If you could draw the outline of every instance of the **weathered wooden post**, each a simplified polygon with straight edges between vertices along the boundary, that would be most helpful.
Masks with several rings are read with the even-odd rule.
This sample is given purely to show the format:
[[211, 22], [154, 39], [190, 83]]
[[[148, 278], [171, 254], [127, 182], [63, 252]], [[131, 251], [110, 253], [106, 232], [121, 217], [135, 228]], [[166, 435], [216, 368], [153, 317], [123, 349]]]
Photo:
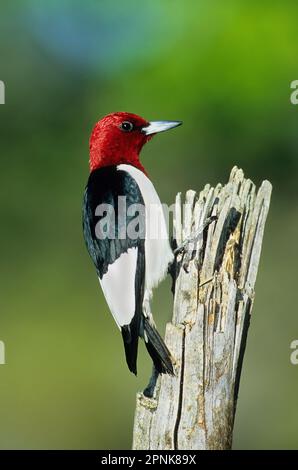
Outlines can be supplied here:
[[[254, 289], [260, 256], [265, 223], [269, 207], [272, 187], [268, 181], [264, 181], [257, 193], [254, 183], [244, 177], [243, 170], [233, 167], [229, 182], [223, 186], [219, 184], [214, 188], [207, 184], [198, 196], [193, 190], [186, 193], [186, 204], [183, 218], [181, 196], [177, 194], [174, 224], [178, 246], [194, 232], [199, 233], [195, 245], [187, 244], [185, 253], [179, 254], [176, 261], [176, 267], [173, 318], [166, 328], [166, 342], [176, 361], [176, 377], [164, 375], [158, 379], [153, 398], [148, 398], [142, 393], [137, 394], [133, 439], [133, 449], [178, 449], [182, 450], [201, 449], [231, 449], [233, 428], [241, 370], [254, 296]], [[216, 217], [204, 230], [200, 230], [211, 215]]]

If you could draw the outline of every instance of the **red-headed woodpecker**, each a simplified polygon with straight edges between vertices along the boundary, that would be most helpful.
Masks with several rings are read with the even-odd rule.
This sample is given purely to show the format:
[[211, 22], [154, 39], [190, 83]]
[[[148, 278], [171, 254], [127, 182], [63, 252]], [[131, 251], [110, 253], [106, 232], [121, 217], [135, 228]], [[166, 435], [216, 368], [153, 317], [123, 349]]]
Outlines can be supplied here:
[[[127, 363], [130, 371], [137, 374], [137, 353], [139, 337], [143, 338], [147, 349], [152, 359], [157, 372], [174, 374], [172, 356], [155, 327], [150, 307], [152, 291], [165, 276], [174, 256], [169, 243], [167, 228], [160, 200], [154, 187], [139, 159], [139, 154], [143, 146], [155, 134], [179, 126], [181, 121], [156, 121], [150, 122], [134, 114], [122, 112], [118, 112], [106, 116], [95, 125], [90, 138], [90, 174], [85, 191], [83, 207], [83, 232], [88, 251], [94, 263], [105, 298], [112, 314], [122, 333]], [[122, 206], [125, 206], [125, 214], [121, 216]], [[132, 226], [135, 230], [128, 233]]]

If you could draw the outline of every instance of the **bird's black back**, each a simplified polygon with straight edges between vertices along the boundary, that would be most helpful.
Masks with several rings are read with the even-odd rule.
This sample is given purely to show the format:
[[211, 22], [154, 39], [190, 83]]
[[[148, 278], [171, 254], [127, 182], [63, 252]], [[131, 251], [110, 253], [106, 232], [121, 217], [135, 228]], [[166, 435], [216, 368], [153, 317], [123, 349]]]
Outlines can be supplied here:
[[[87, 249], [92, 259], [100, 279], [107, 273], [109, 266], [115, 262], [123, 253], [127, 253], [128, 249], [134, 247], [138, 249], [137, 266], [135, 277], [135, 313], [129, 325], [121, 325], [122, 334], [125, 348], [126, 358], [129, 368], [132, 372], [136, 373], [136, 365], [138, 342], [140, 327], [144, 289], [145, 267], [145, 220], [142, 221], [142, 231], [136, 239], [127, 237], [120, 239], [119, 234], [126, 230], [129, 223], [133, 220], [134, 216], [126, 216], [126, 220], [118, 220], [119, 209], [118, 204], [118, 196], [126, 196], [126, 210], [133, 204], [145, 204], [142, 195], [136, 182], [129, 173], [123, 170], [118, 170], [116, 166], [109, 166], [92, 171], [90, 175], [85, 189], [83, 205], [83, 232]], [[114, 230], [115, 238], [109, 238], [99, 239], [96, 233], [96, 228], [103, 217], [108, 221], [107, 234], [110, 229]], [[101, 216], [96, 216], [96, 210], [100, 204], [107, 204], [114, 209], [115, 218], [106, 218], [106, 214]]]

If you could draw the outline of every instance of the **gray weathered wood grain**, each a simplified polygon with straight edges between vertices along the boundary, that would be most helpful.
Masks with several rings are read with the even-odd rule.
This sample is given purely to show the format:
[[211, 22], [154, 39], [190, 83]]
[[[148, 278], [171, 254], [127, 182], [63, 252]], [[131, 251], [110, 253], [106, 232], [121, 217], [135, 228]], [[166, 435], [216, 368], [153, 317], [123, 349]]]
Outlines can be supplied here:
[[[176, 377], [163, 375], [158, 379], [153, 398], [148, 398], [139, 392], [137, 396], [133, 440], [133, 449], [227, 449], [231, 447], [233, 427], [243, 358], [254, 296], [254, 291], [261, 250], [264, 229], [270, 203], [271, 183], [264, 181], [258, 191], [250, 180], [245, 178], [242, 170], [234, 166], [227, 184], [223, 186], [219, 184], [214, 188], [208, 185], [197, 195], [194, 191], [187, 191], [183, 207], [181, 194], [177, 194], [174, 221], [174, 232], [178, 246], [196, 232], [195, 242], [188, 243], [185, 252], [177, 255], [173, 314], [172, 322], [167, 325], [165, 340], [175, 359]], [[210, 216], [218, 217], [203, 230], [206, 220]]]

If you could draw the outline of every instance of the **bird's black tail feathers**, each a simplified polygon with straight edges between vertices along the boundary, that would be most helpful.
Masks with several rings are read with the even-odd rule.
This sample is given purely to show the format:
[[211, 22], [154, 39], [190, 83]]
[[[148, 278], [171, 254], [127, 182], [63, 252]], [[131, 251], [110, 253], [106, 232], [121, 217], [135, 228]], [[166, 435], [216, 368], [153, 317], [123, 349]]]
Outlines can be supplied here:
[[175, 375], [171, 354], [157, 330], [152, 324], [151, 325], [147, 317], [143, 318], [144, 335], [145, 343], [147, 350], [151, 357], [153, 362], [156, 369], [159, 373], [166, 373], [171, 375]]
[[135, 276], [135, 292], [137, 293], [135, 301], [136, 301], [135, 314], [129, 325], [125, 325], [121, 327], [121, 331], [124, 344], [126, 359], [127, 364], [130, 371], [136, 375], [137, 375], [137, 362], [138, 344], [142, 319], [142, 304], [144, 293], [144, 276], [140, 274], [144, 273], [145, 265], [145, 261], [144, 246], [140, 246], [138, 250], [137, 267], [137, 274], [139, 274]]
[[126, 360], [129, 370], [137, 376], [137, 358], [138, 346], [140, 322], [138, 317], [136, 315], [129, 326], [122, 326], [121, 330], [125, 351]]

